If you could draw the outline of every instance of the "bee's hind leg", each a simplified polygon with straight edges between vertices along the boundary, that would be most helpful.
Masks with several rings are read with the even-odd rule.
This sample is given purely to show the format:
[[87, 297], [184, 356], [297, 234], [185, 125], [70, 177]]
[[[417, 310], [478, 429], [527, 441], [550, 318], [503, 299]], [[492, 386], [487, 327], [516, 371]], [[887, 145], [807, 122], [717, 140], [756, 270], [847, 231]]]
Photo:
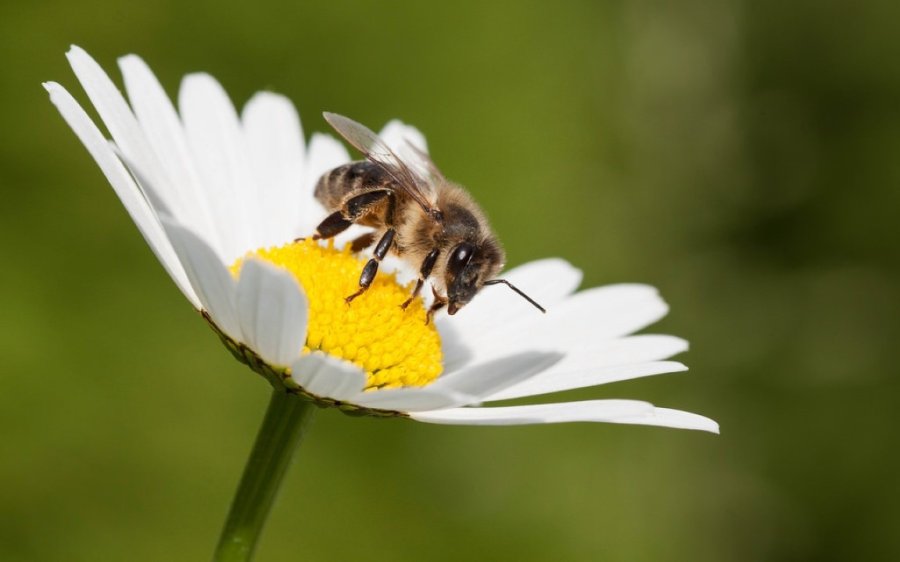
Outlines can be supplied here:
[[368, 213], [375, 206], [382, 203], [387, 198], [392, 197], [392, 192], [388, 190], [373, 190], [351, 197], [345, 201], [340, 210], [334, 212], [324, 219], [316, 228], [316, 233], [311, 237], [315, 240], [332, 238], [345, 230], [355, 222]]
[[434, 247], [427, 255], [423, 261], [420, 269], [420, 273], [415, 287], [409, 298], [405, 302], [400, 305], [402, 309], [406, 309], [418, 295], [422, 288], [426, 279], [429, 277], [439, 254], [439, 249]]
[[382, 236], [373, 252], [373, 256], [364, 267], [359, 280], [360, 289], [355, 293], [345, 298], [345, 300], [348, 304], [354, 299], [364, 293], [369, 287], [375, 278], [381, 260], [385, 257], [391, 246], [396, 232], [393, 228], [388, 228]]
[[312, 238], [313, 240], [326, 239], [332, 238], [347, 229], [353, 222], [344, 217], [342, 211], [336, 211], [327, 217], [316, 227], [316, 231]]

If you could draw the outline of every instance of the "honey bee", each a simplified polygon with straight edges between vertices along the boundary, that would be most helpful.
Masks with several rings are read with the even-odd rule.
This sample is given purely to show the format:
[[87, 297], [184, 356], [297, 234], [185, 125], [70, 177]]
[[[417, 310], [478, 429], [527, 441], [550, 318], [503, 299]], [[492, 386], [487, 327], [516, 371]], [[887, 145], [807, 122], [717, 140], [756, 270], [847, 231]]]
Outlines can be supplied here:
[[323, 116], [335, 130], [365, 156], [366, 160], [348, 163], [323, 174], [315, 187], [315, 197], [330, 213], [317, 227], [313, 239], [330, 239], [355, 223], [375, 229], [351, 242], [352, 252], [359, 252], [376, 242], [372, 257], [363, 268], [359, 281], [359, 290], [344, 299], [349, 303], [364, 293], [374, 280], [380, 263], [389, 252], [418, 268], [418, 278], [412, 294], [400, 305], [405, 309], [418, 295], [427, 279], [431, 278], [434, 300], [426, 317], [426, 322], [445, 305], [452, 316], [470, 301], [486, 285], [505, 284], [541, 311], [546, 312], [539, 304], [506, 280], [495, 278], [504, 266], [505, 253], [480, 207], [462, 187], [447, 181], [426, 153], [407, 143], [409, 150], [404, 152], [406, 160], [401, 158], [368, 128], [344, 116], [326, 112]]

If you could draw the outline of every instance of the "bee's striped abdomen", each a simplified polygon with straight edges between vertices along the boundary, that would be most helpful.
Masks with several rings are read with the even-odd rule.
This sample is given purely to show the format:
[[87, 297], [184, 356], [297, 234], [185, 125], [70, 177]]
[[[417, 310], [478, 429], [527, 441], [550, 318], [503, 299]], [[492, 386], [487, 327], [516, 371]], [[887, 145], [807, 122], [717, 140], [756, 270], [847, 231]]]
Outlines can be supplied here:
[[380, 189], [388, 188], [393, 190], [394, 184], [393, 180], [380, 166], [368, 161], [357, 161], [340, 166], [322, 175], [316, 186], [314, 194], [316, 198], [327, 210], [332, 211], [340, 209], [349, 194], [358, 194], [375, 189]]

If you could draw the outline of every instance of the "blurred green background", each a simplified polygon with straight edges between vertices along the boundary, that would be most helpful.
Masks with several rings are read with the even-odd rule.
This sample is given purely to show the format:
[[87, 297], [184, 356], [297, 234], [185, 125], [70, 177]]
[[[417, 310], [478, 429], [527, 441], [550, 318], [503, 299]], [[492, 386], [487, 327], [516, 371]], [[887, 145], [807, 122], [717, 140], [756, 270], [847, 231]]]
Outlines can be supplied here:
[[709, 415], [722, 423], [722, 436], [653, 428], [582, 424], [537, 427], [471, 428], [352, 418], [322, 411], [288, 478], [262, 541], [257, 560], [788, 561], [900, 560], [900, 459], [897, 452], [897, 377], [900, 168], [900, 14], [895, 2], [702, 1], [455, 3], [399, 2], [117, 2], [80, 2], [4, 2], [0, 8], [0, 113], [0, 251], [3, 256], [0, 403], [0, 559], [5, 561], [208, 560], [268, 397], [267, 384], [230, 358], [158, 265], [96, 166], [49, 102], [40, 82], [58, 80], [85, 101], [63, 55], [71, 42], [83, 46], [118, 80], [115, 58], [133, 51], [146, 59], [173, 95], [183, 74], [203, 69], [218, 77], [239, 106], [257, 89], [275, 89], [296, 101], [308, 133], [326, 129], [320, 111], [336, 110], [376, 127], [397, 116], [426, 132], [436, 161], [480, 199], [507, 246], [512, 264], [557, 254], [585, 269], [585, 285], [637, 280], [659, 286], [673, 310], [654, 330], [690, 339], [689, 372], [570, 393], [566, 398], [634, 397]]

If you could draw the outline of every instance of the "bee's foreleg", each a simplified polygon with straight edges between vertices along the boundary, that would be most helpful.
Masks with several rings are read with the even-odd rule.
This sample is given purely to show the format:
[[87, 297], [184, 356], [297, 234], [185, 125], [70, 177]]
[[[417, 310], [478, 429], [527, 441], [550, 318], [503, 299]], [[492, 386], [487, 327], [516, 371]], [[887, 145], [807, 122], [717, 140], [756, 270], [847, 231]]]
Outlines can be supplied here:
[[359, 280], [360, 289], [355, 293], [349, 296], [345, 299], [348, 304], [354, 299], [366, 291], [373, 281], [377, 273], [380, 262], [385, 257], [391, 246], [396, 232], [393, 228], [388, 228], [382, 236], [377, 245], [373, 253], [373, 257], [368, 261], [364, 267]]
[[405, 302], [401, 304], [401, 308], [406, 309], [418, 295], [422, 288], [426, 279], [429, 277], [439, 254], [439, 249], [434, 247], [427, 255], [423, 261], [420, 269], [420, 273], [415, 287], [409, 298]]
[[432, 305], [429, 309], [426, 316], [425, 323], [429, 324], [434, 314], [448, 304], [448, 299], [438, 294], [436, 290], [432, 286], [432, 290], [434, 297], [434, 301]]

